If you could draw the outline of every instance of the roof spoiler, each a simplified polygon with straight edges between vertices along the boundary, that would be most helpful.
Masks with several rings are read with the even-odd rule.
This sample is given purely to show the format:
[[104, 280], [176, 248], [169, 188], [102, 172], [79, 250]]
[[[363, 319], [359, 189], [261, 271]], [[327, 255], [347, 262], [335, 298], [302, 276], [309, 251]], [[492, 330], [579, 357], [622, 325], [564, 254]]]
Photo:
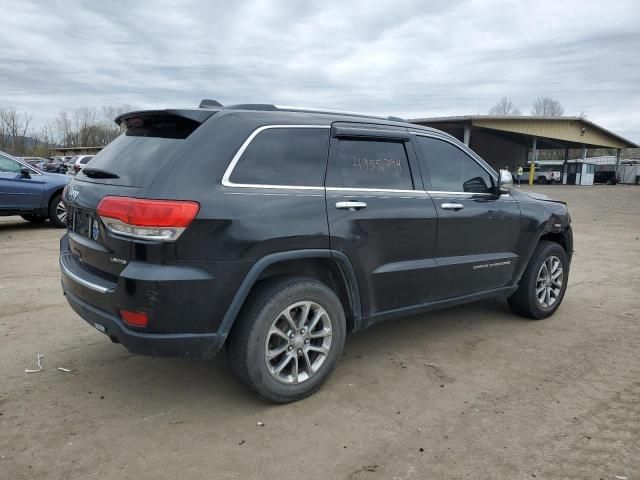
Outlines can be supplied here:
[[126, 126], [128, 120], [135, 118], [172, 116], [184, 118], [201, 124], [202, 123], [219, 110], [211, 109], [196, 110], [180, 109], [167, 109], [165, 110], [152, 110], [136, 111], [125, 113], [115, 118], [114, 122], [120, 126], [124, 122]]

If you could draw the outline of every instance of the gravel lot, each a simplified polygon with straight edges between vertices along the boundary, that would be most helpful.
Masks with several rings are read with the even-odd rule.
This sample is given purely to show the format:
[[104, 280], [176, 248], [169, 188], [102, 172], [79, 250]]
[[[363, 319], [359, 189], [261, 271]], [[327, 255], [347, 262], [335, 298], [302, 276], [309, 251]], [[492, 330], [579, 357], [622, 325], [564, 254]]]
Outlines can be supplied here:
[[[0, 218], [0, 479], [159, 478], [397, 479], [502, 478], [640, 479], [640, 188], [632, 186], [567, 187], [542, 185], [534, 190], [568, 202], [573, 221], [576, 251], [565, 301], [553, 318], [535, 323], [513, 315], [503, 301], [489, 301], [380, 324], [348, 338], [345, 355], [332, 378], [319, 393], [303, 401], [282, 407], [265, 404], [240, 387], [228, 372], [224, 354], [211, 362], [134, 357], [74, 315], [61, 293], [57, 262], [59, 229], [31, 225], [17, 217]], [[42, 372], [27, 374], [38, 353], [44, 354]]]

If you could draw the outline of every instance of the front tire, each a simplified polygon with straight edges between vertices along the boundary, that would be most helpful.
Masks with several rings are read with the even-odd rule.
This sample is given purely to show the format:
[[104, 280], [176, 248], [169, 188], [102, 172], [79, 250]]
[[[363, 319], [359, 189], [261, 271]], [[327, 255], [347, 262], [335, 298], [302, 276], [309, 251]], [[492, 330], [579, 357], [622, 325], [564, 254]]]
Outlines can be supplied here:
[[56, 227], [61, 228], [65, 228], [67, 225], [66, 219], [67, 217], [66, 208], [62, 199], [62, 193], [58, 193], [52, 197], [49, 206], [49, 218], [52, 224]]
[[314, 279], [302, 277], [284, 277], [264, 282], [251, 292], [251, 296], [243, 308], [227, 340], [227, 355], [231, 369], [238, 380], [263, 398], [276, 403], [287, 403], [302, 399], [317, 391], [332, 373], [342, 353], [346, 334], [346, 324], [344, 312], [340, 300], [328, 286]]
[[525, 317], [537, 320], [549, 317], [556, 311], [563, 299], [567, 286], [569, 271], [569, 264], [567, 254], [562, 246], [554, 242], [546, 241], [541, 241], [536, 248], [528, 265], [521, 279], [517, 290], [507, 301], [514, 312]]

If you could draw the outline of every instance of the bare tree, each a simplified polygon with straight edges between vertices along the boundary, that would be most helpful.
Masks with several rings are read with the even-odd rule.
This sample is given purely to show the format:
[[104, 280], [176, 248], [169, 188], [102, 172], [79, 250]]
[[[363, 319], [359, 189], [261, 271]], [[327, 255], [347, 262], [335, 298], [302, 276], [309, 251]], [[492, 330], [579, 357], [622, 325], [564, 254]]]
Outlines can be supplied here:
[[506, 97], [502, 97], [500, 101], [490, 109], [488, 113], [491, 115], [503, 115], [516, 116], [521, 115], [521, 111], [517, 108], [511, 100]]
[[73, 130], [73, 125], [71, 117], [69, 113], [65, 111], [61, 111], [53, 120], [53, 128], [56, 133], [58, 139], [62, 146], [70, 146], [66, 143], [70, 137]]
[[0, 108], [0, 150], [19, 156], [46, 156], [51, 154], [51, 150], [56, 147], [72, 147], [103, 146], [108, 144], [123, 132], [123, 128], [114, 123], [115, 118], [123, 113], [136, 110], [132, 105], [120, 105], [122, 106], [84, 107], [71, 111], [61, 111], [50, 121], [38, 129], [31, 128], [32, 115], [18, 111], [15, 107]]
[[85, 107], [79, 108], [72, 112], [61, 111], [54, 120], [52, 127], [60, 144], [67, 147], [103, 146], [115, 139], [123, 131], [113, 120], [123, 113], [134, 110], [134, 106], [127, 105], [119, 106], [105, 106], [99, 110], [94, 107]]
[[564, 115], [564, 109], [558, 100], [553, 99], [549, 97], [538, 97], [534, 103], [531, 111], [531, 115], [536, 116], [541, 116], [558, 117]]
[[18, 112], [14, 107], [0, 110], [0, 146], [9, 153], [16, 155], [20, 155], [24, 153], [30, 145], [30, 139], [27, 135], [32, 116], [25, 113]]
[[124, 104], [119, 106], [102, 106], [102, 117], [106, 120], [113, 123], [116, 118], [121, 115], [125, 113], [135, 111], [136, 107], [128, 104]]

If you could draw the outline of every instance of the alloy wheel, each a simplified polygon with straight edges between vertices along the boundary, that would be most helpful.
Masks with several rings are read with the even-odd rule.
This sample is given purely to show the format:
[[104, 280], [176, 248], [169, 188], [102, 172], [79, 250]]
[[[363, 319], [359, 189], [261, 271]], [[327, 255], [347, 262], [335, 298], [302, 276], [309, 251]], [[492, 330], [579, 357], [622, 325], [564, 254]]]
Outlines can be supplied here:
[[308, 380], [315, 375], [324, 363], [330, 351], [332, 339], [332, 330], [330, 318], [326, 310], [320, 305], [311, 301], [301, 301], [293, 304], [284, 309], [276, 318], [269, 329], [265, 343], [265, 363], [270, 374], [278, 381], [285, 384], [298, 384]]
[[562, 264], [560, 260], [557, 256], [550, 256], [544, 261], [539, 270], [536, 282], [536, 290], [535, 292], [538, 303], [544, 308], [551, 308], [559, 298], [563, 283], [564, 278]]
[[56, 209], [56, 215], [60, 222], [65, 223], [67, 218], [67, 213], [66, 208], [63, 201], [61, 201], [57, 204]]

